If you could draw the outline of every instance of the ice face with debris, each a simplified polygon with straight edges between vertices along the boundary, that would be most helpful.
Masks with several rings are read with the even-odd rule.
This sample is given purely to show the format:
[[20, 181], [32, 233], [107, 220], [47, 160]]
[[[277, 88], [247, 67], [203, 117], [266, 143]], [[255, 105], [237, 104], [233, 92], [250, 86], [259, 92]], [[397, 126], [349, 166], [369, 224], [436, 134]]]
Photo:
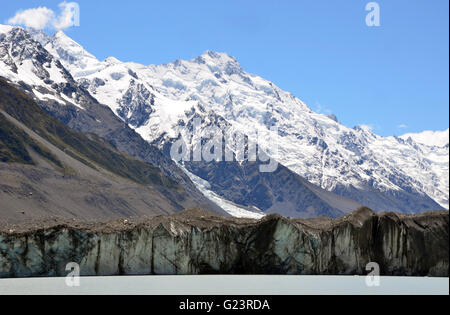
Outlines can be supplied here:
[[141, 224], [126, 222], [85, 227], [68, 223], [51, 226], [37, 230], [33, 227], [23, 233], [0, 231], [0, 278], [66, 276], [67, 261], [79, 261], [81, 276], [143, 275], [259, 274], [288, 275], [367, 275], [366, 266], [375, 258], [380, 267], [380, 274], [386, 276], [449, 277], [449, 264], [448, 211], [415, 215], [402, 215], [390, 213], [376, 214], [365, 207], [342, 218], [335, 220], [324, 218], [309, 220], [290, 220], [277, 215], [271, 215], [259, 220], [238, 220], [216, 216], [195, 209], [172, 216], [159, 216]]

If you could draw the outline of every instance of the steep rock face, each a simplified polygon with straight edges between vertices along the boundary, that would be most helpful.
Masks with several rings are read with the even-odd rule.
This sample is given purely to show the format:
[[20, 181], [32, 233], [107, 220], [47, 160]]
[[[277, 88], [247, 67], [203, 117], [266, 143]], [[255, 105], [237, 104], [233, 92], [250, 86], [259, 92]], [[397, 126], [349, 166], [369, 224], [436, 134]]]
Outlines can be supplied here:
[[145, 124], [148, 120], [149, 115], [153, 112], [152, 107], [154, 104], [154, 96], [151, 92], [146, 89], [144, 85], [140, 84], [136, 84], [132, 81], [129, 88], [123, 97], [121, 101], [119, 101], [120, 107], [117, 111], [119, 115], [125, 122], [131, 126], [135, 127], [140, 126]]
[[312, 275], [337, 275], [366, 274], [365, 267], [370, 262], [376, 262], [380, 265], [382, 275], [417, 276], [449, 276], [449, 212], [435, 212], [411, 216], [390, 213], [378, 215], [365, 207], [351, 214], [336, 220], [325, 219], [291, 220], [273, 214], [261, 220], [223, 218], [198, 210], [192, 210], [169, 217], [161, 216], [144, 223], [115, 222], [101, 225], [75, 226], [68, 224], [61, 224], [28, 231], [19, 227], [3, 227], [4, 232], [0, 232], [0, 277], [66, 276], [65, 265], [70, 262], [80, 263], [82, 275], [149, 275], [224, 274], [289, 274]]

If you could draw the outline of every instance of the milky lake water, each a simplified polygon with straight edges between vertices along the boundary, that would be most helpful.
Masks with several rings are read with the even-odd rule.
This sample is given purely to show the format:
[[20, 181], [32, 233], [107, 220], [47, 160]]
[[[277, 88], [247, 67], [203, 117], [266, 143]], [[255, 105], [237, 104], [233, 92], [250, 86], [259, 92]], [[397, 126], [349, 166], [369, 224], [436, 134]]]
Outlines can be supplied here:
[[137, 294], [152, 295], [300, 295], [315, 294], [326, 295], [341, 294], [345, 295], [354, 294], [372, 295], [389, 294], [403, 295], [416, 294], [432, 294], [449, 295], [449, 278], [416, 278], [394, 277], [381, 277], [380, 287], [367, 287], [365, 277], [319, 276], [141, 276], [139, 277], [91, 277], [81, 278], [79, 287], [68, 287], [64, 278], [5, 279], [0, 279], [0, 295], [11, 294], [44, 294], [58, 295], [67, 294], [76, 295], [85, 294], [89, 295], [93, 294], [98, 295], [120, 294], [131, 295]]

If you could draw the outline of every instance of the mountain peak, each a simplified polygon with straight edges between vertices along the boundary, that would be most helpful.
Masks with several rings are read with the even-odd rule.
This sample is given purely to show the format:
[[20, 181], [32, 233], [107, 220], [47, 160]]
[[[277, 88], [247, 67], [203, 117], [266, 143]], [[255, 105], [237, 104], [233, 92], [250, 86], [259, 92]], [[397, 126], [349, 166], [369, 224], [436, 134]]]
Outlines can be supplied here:
[[226, 53], [208, 50], [201, 55], [193, 60], [194, 62], [202, 64], [208, 63], [209, 64], [219, 64], [234, 63], [238, 64], [238, 62], [235, 58], [231, 56]]
[[120, 64], [121, 62], [121, 61], [114, 57], [110, 56], [111, 57], [107, 57], [104, 61], [109, 64], [112, 65], [116, 64]]
[[69, 38], [62, 30], [58, 30], [54, 35], [54, 38]]
[[41, 30], [33, 28], [27, 28], [27, 31], [33, 39], [37, 41], [43, 46], [44, 46], [49, 42], [51, 41], [52, 37], [48, 35], [48, 34]]
[[82, 46], [76, 42], [71, 38], [64, 33], [63, 31], [59, 30], [52, 36], [53, 42], [57, 42], [61, 44], [63, 44], [67, 46], [77, 47], [81, 47], [82, 49]]
[[23, 36], [27, 37], [29, 34], [23, 27], [19, 26], [5, 25], [1, 25], [0, 23], [0, 34], [6, 34], [10, 33], [14, 35], [12, 36]]
[[217, 52], [208, 50], [203, 54], [192, 61], [201, 65], [206, 65], [210, 68], [217, 68], [222, 70], [229, 75], [236, 74], [242, 72], [243, 70], [237, 59], [231, 56], [226, 53]]
[[210, 50], [207, 50], [202, 56], [208, 56], [214, 59], [231, 58], [235, 59], [226, 53], [214, 51]]
[[208, 50], [203, 54], [201, 56], [202, 58], [208, 60], [218, 63], [228, 63], [230, 62], [238, 64], [238, 61], [233, 57], [228, 54], [223, 52], [219, 52]]
[[[95, 71], [99, 67], [100, 61], [95, 57], [84, 49], [85, 48], [69, 37], [63, 31], [59, 30], [43, 44], [45, 47], [52, 55], [57, 56], [63, 65], [72, 72], [72, 75], [76, 78], [80, 75]], [[31, 35], [35, 38], [33, 39], [40, 41], [39, 33], [35, 33]]]

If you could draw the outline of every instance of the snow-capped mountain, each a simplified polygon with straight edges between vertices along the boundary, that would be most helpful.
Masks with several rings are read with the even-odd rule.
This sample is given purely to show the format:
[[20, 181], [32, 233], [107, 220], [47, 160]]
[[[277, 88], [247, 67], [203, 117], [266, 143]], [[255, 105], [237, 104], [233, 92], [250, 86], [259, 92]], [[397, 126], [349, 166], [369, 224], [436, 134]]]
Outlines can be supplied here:
[[[63, 41], [59, 32], [47, 47], [48, 51], [59, 51], [60, 60], [77, 79], [85, 83], [91, 92], [100, 102], [108, 105], [121, 117], [132, 126], [148, 141], [154, 141], [166, 132], [173, 130], [179, 119], [195, 103], [223, 118], [237, 129], [247, 134], [255, 130], [270, 132], [270, 127], [278, 127], [278, 133], [272, 135], [279, 145], [279, 152], [275, 158], [291, 170], [324, 189], [349, 198], [378, 210], [417, 211], [442, 207], [448, 208], [448, 148], [427, 150], [403, 138], [381, 137], [364, 128], [349, 128], [338, 123], [335, 119], [315, 113], [296, 97], [262, 78], [245, 72], [235, 58], [222, 53], [208, 52], [194, 60], [186, 61], [178, 60], [170, 64], [145, 66], [133, 63], [123, 63], [111, 58], [104, 61], [93, 62], [90, 54], [77, 46], [67, 37]], [[270, 152], [270, 143], [261, 143], [264, 150]], [[91, 66], [80, 70], [76, 62]], [[152, 103], [164, 104], [153, 107]]]
[[[33, 37], [41, 43], [72, 75], [99, 102], [108, 106], [123, 120], [146, 140], [164, 149], [197, 114], [205, 123], [208, 117], [215, 117], [213, 121], [225, 121], [230, 127], [248, 134], [256, 130], [269, 133], [279, 146], [279, 153], [271, 152], [271, 142], [259, 143], [263, 150], [276, 159], [291, 172], [299, 175], [321, 188], [370, 207], [377, 211], [391, 211], [414, 212], [448, 208], [448, 147], [428, 147], [409, 137], [381, 137], [362, 127], [350, 128], [342, 125], [334, 118], [315, 113], [296, 97], [262, 78], [245, 72], [235, 58], [222, 53], [208, 52], [193, 60], [187, 61], [178, 60], [170, 64], [145, 66], [133, 63], [123, 63], [114, 58], [99, 61], [82, 47], [61, 32], [52, 37], [34, 31]], [[211, 170], [210, 166], [201, 168], [185, 165], [186, 169], [190, 174], [208, 182], [210, 191], [238, 205], [255, 206], [250, 200], [238, 200], [235, 191], [222, 192], [226, 187], [213, 181], [221, 181], [217, 174], [227, 175], [228, 169]], [[293, 196], [288, 194], [279, 200], [289, 199]], [[277, 127], [279, 132], [272, 132], [270, 127]], [[249, 194], [250, 199], [258, 196]], [[272, 206], [277, 203], [272, 199]], [[227, 187], [237, 183], [231, 182]]]
[[37, 98], [43, 101], [54, 101], [64, 106], [69, 104], [74, 105], [80, 109], [83, 109], [80, 104], [82, 96], [76, 93], [70, 93], [65, 89], [68, 82], [74, 82], [70, 74], [61, 64], [57, 58], [50, 54], [23, 29], [6, 26], [1, 26], [0, 31], [0, 75], [14, 83], [19, 83], [28, 85], [32, 89], [31, 91]]

